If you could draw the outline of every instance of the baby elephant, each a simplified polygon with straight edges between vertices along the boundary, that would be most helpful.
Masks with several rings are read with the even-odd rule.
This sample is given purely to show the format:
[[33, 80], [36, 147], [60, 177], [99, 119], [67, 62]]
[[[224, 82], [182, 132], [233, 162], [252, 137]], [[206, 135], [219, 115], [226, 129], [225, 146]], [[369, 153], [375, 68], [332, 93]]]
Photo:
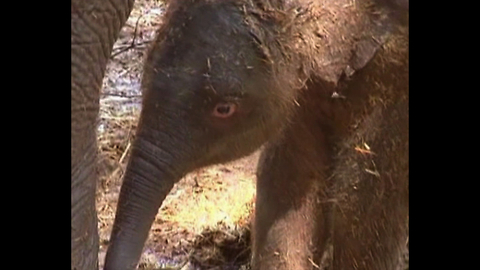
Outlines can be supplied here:
[[265, 146], [259, 162], [255, 216], [253, 226], [252, 268], [256, 270], [352, 269], [381, 270], [400, 269], [408, 238], [408, 129], [408, 52], [408, 1], [363, 0], [171, 0], [164, 22], [146, 61], [143, 80], [143, 107], [134, 144], [121, 191], [105, 269], [110, 270], [135, 269], [153, 221], [163, 200], [176, 182], [189, 172], [203, 166], [235, 160]]

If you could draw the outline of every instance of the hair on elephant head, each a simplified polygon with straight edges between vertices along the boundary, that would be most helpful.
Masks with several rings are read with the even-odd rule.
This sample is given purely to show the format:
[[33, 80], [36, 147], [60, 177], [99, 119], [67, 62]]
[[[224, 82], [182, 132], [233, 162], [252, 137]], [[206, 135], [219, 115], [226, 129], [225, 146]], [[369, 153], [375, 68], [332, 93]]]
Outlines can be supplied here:
[[[240, 158], [269, 143], [262, 158], [258, 181], [253, 254], [253, 269], [311, 269], [312, 263], [321, 264], [329, 250], [326, 243], [349, 228], [331, 228], [326, 225], [333, 218], [335, 206], [328, 204], [328, 209], [315, 203], [325, 200], [334, 201], [340, 199], [326, 190], [337, 190], [329, 180], [339, 163], [334, 159], [342, 153], [336, 146], [359, 137], [347, 126], [372, 118], [368, 125], [398, 125], [398, 122], [382, 121], [372, 114], [377, 108], [373, 98], [382, 98], [384, 109], [408, 95], [408, 23], [397, 19], [409, 12], [395, 1], [371, 0], [312, 1], [302, 0], [271, 1], [267, 0], [170, 0], [163, 24], [146, 60], [142, 83], [143, 105], [136, 139], [124, 178], [105, 266], [107, 270], [133, 269], [136, 265], [152, 223], [163, 200], [176, 181], [196, 168]], [[352, 268], [363, 253], [352, 253], [332, 259], [333, 270]], [[298, 228], [303, 238], [281, 232], [288, 225]], [[343, 102], [331, 96], [342, 89], [349, 99]], [[391, 264], [381, 261], [364, 264], [372, 269]], [[296, 259], [286, 256], [272, 257], [271, 254], [293, 254], [296, 247]], [[401, 227], [392, 241], [402, 241]], [[398, 247], [388, 247], [384, 252], [394, 254]], [[405, 178], [398, 184], [403, 191]], [[404, 123], [406, 115], [395, 120]], [[367, 255], [373, 250], [366, 246]], [[399, 196], [393, 199], [404, 202]], [[392, 111], [381, 109], [386, 114]]]

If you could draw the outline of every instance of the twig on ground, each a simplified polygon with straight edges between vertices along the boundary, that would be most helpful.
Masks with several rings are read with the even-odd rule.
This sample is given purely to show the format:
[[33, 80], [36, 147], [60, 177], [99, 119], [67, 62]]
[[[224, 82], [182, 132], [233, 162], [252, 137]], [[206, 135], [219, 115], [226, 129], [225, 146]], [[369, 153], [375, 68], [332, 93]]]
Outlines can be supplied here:
[[[132, 48], [132, 44], [127, 42], [116, 46], [115, 51], [122, 50], [126, 50]], [[136, 48], [140, 48], [141, 45], [145, 45], [150, 43], [154, 40], [143, 40], [145, 41], [140, 41], [134, 44], [135, 49]]]
[[137, 20], [136, 23], [134, 30], [133, 38], [131, 44], [127, 47], [123, 48], [116, 52], [112, 54], [110, 58], [112, 59], [116, 56], [124, 52], [129, 50], [130, 49], [135, 48], [136, 44], [137, 31], [139, 22], [143, 15], [140, 15]]
[[118, 120], [131, 121], [135, 121], [139, 120], [137, 118], [139, 117], [131, 116], [117, 116], [105, 115], [100, 117], [102, 118], [100, 119], [105, 120]]
[[119, 163], [122, 164], [124, 159], [126, 156], [131, 146], [131, 145], [130, 141], [127, 146], [120, 159], [119, 158]]
[[123, 93], [113, 93], [108, 92], [100, 94], [103, 96], [115, 96], [127, 98], [140, 98], [143, 96], [141, 95], [127, 95]]

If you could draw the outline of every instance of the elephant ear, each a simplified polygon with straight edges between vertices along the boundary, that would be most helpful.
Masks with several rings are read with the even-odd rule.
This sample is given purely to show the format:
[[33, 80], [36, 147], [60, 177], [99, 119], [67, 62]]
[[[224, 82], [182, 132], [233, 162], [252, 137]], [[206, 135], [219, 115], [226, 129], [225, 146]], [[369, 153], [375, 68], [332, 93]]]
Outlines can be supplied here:
[[[332, 35], [328, 36], [328, 31], [322, 31], [317, 35], [325, 38], [320, 43], [320, 47], [323, 47], [323, 52], [316, 54], [319, 56], [315, 60], [314, 72], [316, 76], [328, 82], [337, 83], [343, 75], [350, 76], [365, 66], [375, 55], [378, 50], [386, 43], [394, 28], [394, 22], [386, 16], [374, 22], [369, 21], [361, 23], [357, 25], [349, 23], [332, 27], [337, 31]], [[344, 33], [352, 33], [350, 36]], [[327, 36], [321, 33], [326, 32]]]
[[386, 22], [376, 25], [371, 29], [370, 34], [362, 36], [356, 44], [352, 53], [351, 59], [345, 68], [344, 72], [347, 77], [351, 76], [356, 71], [362, 68], [374, 57], [376, 52], [386, 43], [392, 31], [392, 27], [391, 23]]

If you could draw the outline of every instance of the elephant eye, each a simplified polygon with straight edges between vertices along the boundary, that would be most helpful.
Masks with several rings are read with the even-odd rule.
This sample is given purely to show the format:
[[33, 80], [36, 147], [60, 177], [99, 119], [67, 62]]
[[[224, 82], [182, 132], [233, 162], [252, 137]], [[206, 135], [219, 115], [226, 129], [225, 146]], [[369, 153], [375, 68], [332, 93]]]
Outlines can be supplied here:
[[237, 109], [237, 105], [235, 103], [229, 102], [220, 102], [219, 104], [218, 102], [214, 108], [213, 113], [212, 111], [213, 116], [220, 118], [227, 118], [233, 115]]

